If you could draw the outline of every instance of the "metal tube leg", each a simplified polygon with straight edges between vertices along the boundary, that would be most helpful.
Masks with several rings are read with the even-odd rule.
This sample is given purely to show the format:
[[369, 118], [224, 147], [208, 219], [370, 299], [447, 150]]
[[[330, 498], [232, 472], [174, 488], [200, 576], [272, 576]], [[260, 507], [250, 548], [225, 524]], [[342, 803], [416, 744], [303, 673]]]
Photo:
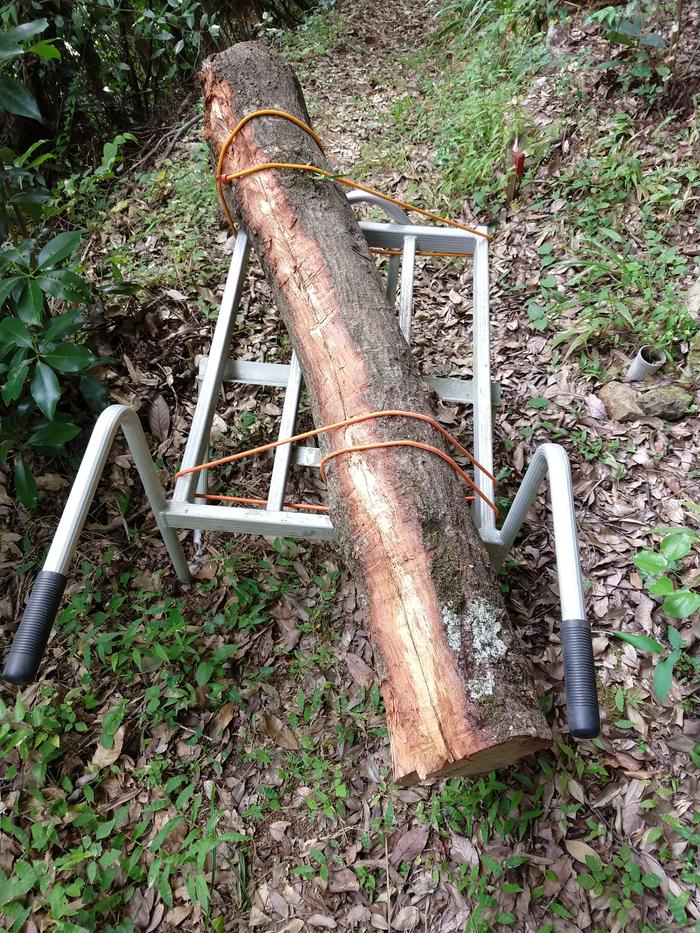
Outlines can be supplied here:
[[[492, 392], [490, 358], [489, 262], [488, 240], [477, 236], [474, 248], [473, 281], [473, 392], [474, 454], [478, 462], [493, 474]], [[477, 496], [473, 503], [473, 516], [475, 525], [486, 539], [486, 535], [495, 531], [495, 516], [491, 509], [481, 497]], [[485, 473], [477, 469], [474, 474], [474, 480], [481, 492], [493, 502], [495, 494], [494, 482]], [[480, 231], [486, 232], [486, 228], [478, 227]]]
[[[278, 438], [280, 440], [293, 436], [298, 409], [302, 380], [301, 369], [295, 352], [291, 359], [289, 378], [285, 394]], [[275, 449], [273, 466], [267, 503], [267, 511], [281, 511], [283, 507], [284, 497], [292, 454], [292, 445], [287, 444]]]
[[398, 321], [406, 342], [410, 345], [413, 304], [413, 289], [415, 270], [416, 244], [418, 240], [414, 237], [409, 236], [404, 239], [402, 255], [401, 278]]
[[144, 433], [136, 412], [129, 409], [122, 422], [122, 427], [155, 519], [179, 581], [188, 584], [192, 579], [185, 554], [176, 532], [165, 520], [164, 514], [167, 510], [167, 503], [163, 489], [155, 469]]
[[[237, 236], [220, 309], [209, 352], [207, 365], [200, 387], [189, 436], [183, 454], [180, 469], [185, 471], [202, 463], [203, 454], [209, 443], [209, 437], [218, 396], [221, 387], [244, 279], [249, 254], [248, 237], [241, 229]], [[176, 480], [173, 496], [173, 502], [192, 502], [197, 483], [197, 473], [187, 473]]]
[[568, 720], [572, 735], [582, 738], [595, 737], [599, 732], [600, 724], [590, 626], [585, 616], [585, 601], [579, 554], [573, 493], [569, 461], [565, 450], [558, 444], [544, 444], [536, 450], [501, 531], [485, 536], [497, 570], [502, 565], [524, 520], [530, 505], [536, 498], [544, 478], [548, 473], [550, 502], [554, 529], [554, 539], [562, 620], [560, 633], [564, 666]]
[[89, 509], [117, 431], [122, 428], [160, 531], [178, 577], [183, 582], [191, 582], [191, 577], [184, 552], [174, 529], [167, 525], [163, 514], [167, 508], [164, 492], [157, 476], [144, 434], [135, 411], [127, 406], [114, 405], [105, 410], [96, 423], [41, 572], [38, 575], [6, 661], [4, 676], [7, 681], [20, 684], [29, 683], [35, 678], [66, 584], [68, 570]]
[[568, 456], [562, 446], [548, 443], [540, 446], [535, 453], [498, 536], [498, 545], [494, 550], [494, 563], [497, 570], [502, 565], [525, 518], [529, 507], [536, 499], [543, 481], [548, 474], [551, 509], [554, 528], [554, 539], [562, 614], [563, 619], [585, 619], [585, 605], [583, 583], [580, 566], [573, 493]]
[[[199, 472], [196, 493], [206, 495], [208, 492], [208, 470], [204, 469]], [[193, 534], [193, 542], [197, 548], [201, 544], [203, 531], [200, 529], [194, 529]], [[209, 452], [207, 448], [204, 455], [206, 461], [209, 459]]]

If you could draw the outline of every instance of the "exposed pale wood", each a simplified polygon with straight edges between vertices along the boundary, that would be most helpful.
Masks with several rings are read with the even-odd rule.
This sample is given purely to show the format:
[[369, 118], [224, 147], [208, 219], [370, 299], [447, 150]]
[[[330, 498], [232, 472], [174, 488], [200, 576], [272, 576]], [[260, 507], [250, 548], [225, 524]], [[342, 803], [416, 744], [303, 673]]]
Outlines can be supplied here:
[[[532, 672], [508, 620], [498, 584], [454, 474], [439, 459], [416, 449], [391, 448], [339, 456], [329, 467], [329, 501], [340, 548], [351, 569], [368, 612], [385, 702], [396, 779], [406, 782], [489, 771], [548, 745], [551, 735], [534, 690]], [[227, 202], [253, 240], [301, 363], [317, 426], [374, 410], [399, 409], [433, 414], [434, 395], [422, 380], [385, 298], [382, 283], [340, 185], [289, 171], [264, 171], [226, 187]], [[216, 157], [237, 120], [256, 109], [277, 108], [310, 122], [299, 86], [290, 68], [258, 43], [242, 43], [207, 61], [200, 77], [205, 95], [206, 133]], [[226, 158], [226, 173], [270, 161], [326, 164], [312, 139], [288, 122], [266, 116], [246, 124]], [[357, 425], [320, 438], [325, 451], [394, 438], [407, 438], [440, 445], [432, 428], [406, 419], [382, 419]]]

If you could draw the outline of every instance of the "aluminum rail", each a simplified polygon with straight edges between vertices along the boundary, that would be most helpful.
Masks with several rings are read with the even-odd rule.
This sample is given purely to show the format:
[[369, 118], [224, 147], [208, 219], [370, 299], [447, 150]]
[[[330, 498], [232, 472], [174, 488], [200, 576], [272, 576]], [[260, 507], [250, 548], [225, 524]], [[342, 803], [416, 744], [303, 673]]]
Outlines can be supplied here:
[[568, 456], [561, 444], [545, 443], [536, 449], [502, 528], [481, 527], [480, 532], [496, 568], [501, 567], [524, 521], [530, 506], [537, 498], [543, 481], [547, 478], [551, 508], [561, 614], [560, 634], [567, 705], [567, 715], [571, 734], [581, 739], [598, 736], [600, 725], [590, 624], [586, 619], [583, 579], [581, 573], [573, 490]]
[[37, 576], [27, 605], [7, 658], [3, 675], [6, 680], [19, 684], [30, 683], [35, 677], [56, 616], [67, 580], [68, 571], [91, 504], [117, 432], [122, 429], [157, 524], [178, 577], [183, 582], [191, 582], [191, 576], [184, 552], [176, 533], [164, 518], [168, 506], [137, 413], [130, 406], [114, 405], [109, 407], [98, 417], [42, 569]]
[[[240, 229], [236, 238], [219, 314], [212, 339], [209, 356], [210, 362], [203, 375], [190, 431], [179, 470], [186, 471], [201, 464], [208, 445], [211, 426], [225, 367], [242, 290], [249, 252], [249, 242], [246, 232]], [[192, 502], [197, 488], [198, 473], [192, 472], [178, 478], [175, 485], [173, 500], [181, 502]]]
[[[350, 204], [367, 203], [380, 208], [392, 219], [400, 225], [406, 226], [411, 224], [409, 216], [399, 206], [376, 195], [368, 192], [350, 191], [346, 196]], [[400, 256], [392, 255], [389, 259], [386, 286], [387, 299], [392, 309], [395, 307], [397, 286], [399, 275]], [[366, 222], [361, 222], [360, 227], [364, 226]]]

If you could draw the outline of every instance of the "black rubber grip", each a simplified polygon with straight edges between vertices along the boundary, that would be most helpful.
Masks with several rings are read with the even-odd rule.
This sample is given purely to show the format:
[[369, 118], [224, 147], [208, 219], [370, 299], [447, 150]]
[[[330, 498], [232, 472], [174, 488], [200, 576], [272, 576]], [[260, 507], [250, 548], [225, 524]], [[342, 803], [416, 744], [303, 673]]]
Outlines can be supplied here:
[[563, 620], [560, 633], [563, 657], [568, 719], [571, 735], [580, 738], [592, 738], [598, 736], [600, 729], [600, 719], [593, 656], [590, 623], [585, 620]]
[[37, 576], [22, 618], [9, 652], [3, 674], [4, 679], [14, 684], [29, 684], [35, 679], [63, 594], [67, 580], [65, 575], [55, 572], [41, 570]]

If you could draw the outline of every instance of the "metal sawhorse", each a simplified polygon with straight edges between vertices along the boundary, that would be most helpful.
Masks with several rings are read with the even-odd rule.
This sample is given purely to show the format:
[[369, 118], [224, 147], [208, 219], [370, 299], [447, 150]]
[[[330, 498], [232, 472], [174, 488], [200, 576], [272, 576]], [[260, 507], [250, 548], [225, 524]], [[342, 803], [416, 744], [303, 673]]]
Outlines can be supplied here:
[[[206, 491], [206, 470], [178, 477], [171, 498], [167, 501], [136, 412], [128, 406], [113, 405], [102, 413], [96, 423], [43, 568], [36, 581], [5, 666], [4, 678], [21, 685], [34, 679], [61, 600], [73, 555], [115, 436], [122, 429], [177, 576], [184, 583], [192, 578], [176, 528], [324, 539], [334, 538], [333, 526], [327, 514], [284, 509], [283, 502], [290, 465], [318, 468], [322, 454], [317, 446], [287, 445], [276, 447], [266, 508], [262, 509], [196, 502], [197, 493]], [[548, 475], [562, 621], [561, 630], [570, 732], [582, 738], [598, 734], [599, 720], [589, 623], [585, 620], [584, 592], [579, 557], [572, 486], [568, 456], [560, 445], [546, 443], [537, 449], [502, 527], [498, 530], [493, 512], [478, 495], [471, 506], [474, 522], [496, 568], [502, 565], [544, 479]], [[491, 381], [490, 354], [488, 239], [461, 230], [412, 225], [403, 210], [377, 196], [352, 191], [347, 197], [351, 203], [368, 202], [385, 210], [390, 222], [360, 222], [369, 246], [398, 252], [388, 262], [387, 294], [392, 307], [398, 302], [399, 326], [409, 343], [416, 253], [438, 251], [473, 257], [473, 380], [425, 378], [445, 402], [473, 405], [473, 450], [476, 460], [493, 473], [492, 407], [499, 402], [500, 387]], [[198, 399], [180, 470], [197, 466], [205, 461], [217, 399], [224, 381], [285, 389], [278, 439], [293, 437], [303, 379], [295, 353], [288, 365], [232, 360], [227, 357], [248, 263], [249, 243], [245, 231], [238, 231], [221, 305], [208, 357], [200, 358]], [[489, 500], [494, 500], [494, 483], [485, 472], [475, 470], [474, 481]]]

